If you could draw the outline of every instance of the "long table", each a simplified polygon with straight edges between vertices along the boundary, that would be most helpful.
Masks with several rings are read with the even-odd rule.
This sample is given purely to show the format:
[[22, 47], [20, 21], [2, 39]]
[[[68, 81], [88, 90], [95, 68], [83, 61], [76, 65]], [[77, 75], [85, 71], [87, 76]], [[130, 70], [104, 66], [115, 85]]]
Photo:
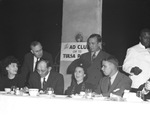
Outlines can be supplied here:
[[149, 117], [150, 106], [150, 102], [127, 102], [107, 101], [88, 99], [78, 99], [68, 98], [58, 97], [54, 98], [46, 97], [37, 96], [39, 97], [24, 96], [8, 95], [0, 94], [0, 116], [3, 117], [31, 117], [29, 116], [38, 117], [53, 117], [51, 116], [58, 117], [107, 117], [133, 117], [131, 116], [136, 117], [142, 116]]

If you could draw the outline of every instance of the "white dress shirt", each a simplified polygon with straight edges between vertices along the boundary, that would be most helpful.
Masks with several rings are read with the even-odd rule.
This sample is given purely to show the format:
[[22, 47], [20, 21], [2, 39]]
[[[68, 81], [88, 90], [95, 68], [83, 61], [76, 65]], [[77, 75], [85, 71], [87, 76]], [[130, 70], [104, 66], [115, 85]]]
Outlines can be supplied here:
[[34, 56], [33, 67], [33, 71], [35, 71], [36, 62], [40, 60], [41, 59]]
[[95, 54], [95, 58], [96, 58], [100, 51], [99, 49], [98, 51], [94, 52], [91, 53], [91, 58], [93, 55], [94, 54]]
[[[130, 78], [132, 79], [132, 83], [131, 88], [137, 88], [142, 84], [146, 82], [150, 77], [150, 55], [149, 50], [144, 47], [141, 43], [138, 44], [132, 47], [127, 50], [126, 57], [123, 64], [123, 70], [128, 73], [130, 74]], [[130, 73], [131, 69], [136, 66], [139, 67], [142, 71], [139, 75], [135, 75], [132, 73]]]
[[111, 79], [110, 78], [111, 85], [112, 85], [118, 73], [118, 70], [114, 75], [110, 77]]
[[45, 78], [46, 83], [47, 82], [50, 72], [45, 76], [45, 77], [41, 78], [41, 88], [43, 88], [43, 86], [44, 78]]

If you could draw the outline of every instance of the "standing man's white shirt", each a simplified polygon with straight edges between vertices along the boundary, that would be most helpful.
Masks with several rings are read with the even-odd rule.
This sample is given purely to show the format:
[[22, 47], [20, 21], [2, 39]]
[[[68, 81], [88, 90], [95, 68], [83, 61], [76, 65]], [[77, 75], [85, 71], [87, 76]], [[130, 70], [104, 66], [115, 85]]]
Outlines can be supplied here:
[[[123, 64], [123, 71], [124, 71], [130, 74], [130, 78], [132, 79], [132, 83], [131, 88], [137, 88], [142, 84], [146, 82], [150, 77], [150, 55], [149, 50], [144, 47], [141, 43], [138, 44], [128, 49], [127, 52], [126, 57]], [[130, 72], [133, 67], [137, 67], [136, 66], [140, 68], [142, 71], [139, 75], [135, 75], [132, 73], [130, 73]]]
[[46, 83], [50, 74], [50, 71], [46, 76], [42, 78], [41, 79], [41, 87], [43, 90], [44, 85], [43, 87], [44, 78], [45, 78]]
[[40, 58], [36, 59], [38, 58], [34, 56], [33, 67], [33, 71], [35, 71], [36, 62], [40, 60]]

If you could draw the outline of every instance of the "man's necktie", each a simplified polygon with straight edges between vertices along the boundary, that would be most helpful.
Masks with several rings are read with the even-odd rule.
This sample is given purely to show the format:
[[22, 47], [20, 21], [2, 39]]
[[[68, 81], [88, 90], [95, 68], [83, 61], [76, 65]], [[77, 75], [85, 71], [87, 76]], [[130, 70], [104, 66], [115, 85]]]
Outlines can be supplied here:
[[111, 85], [111, 77], [108, 77], [108, 91], [110, 89]]
[[96, 57], [96, 54], [94, 52], [91, 59], [92, 61], [93, 62]]
[[46, 82], [46, 78], [43, 78], [43, 90], [45, 88]]
[[35, 61], [35, 65], [34, 72], [37, 68], [37, 65], [39, 60], [38, 57], [36, 63]]

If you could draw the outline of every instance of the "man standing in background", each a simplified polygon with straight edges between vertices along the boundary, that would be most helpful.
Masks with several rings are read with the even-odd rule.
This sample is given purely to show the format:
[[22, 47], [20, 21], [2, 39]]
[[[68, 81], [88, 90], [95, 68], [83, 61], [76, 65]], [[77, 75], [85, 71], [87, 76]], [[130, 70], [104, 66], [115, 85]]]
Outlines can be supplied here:
[[109, 57], [110, 55], [102, 50], [102, 37], [98, 34], [93, 34], [91, 35], [90, 35], [87, 41], [87, 44], [89, 52], [82, 54], [78, 60], [76, 60], [69, 65], [67, 72], [69, 72], [73, 71], [74, 67], [76, 63], [76, 62], [81, 61], [86, 65], [87, 69], [87, 77], [88, 77], [86, 81], [88, 83], [92, 84], [96, 88], [99, 82], [99, 81], [103, 76], [103, 74], [101, 70], [102, 65], [101, 64], [102, 60]]
[[23, 64], [21, 70], [21, 76], [23, 81], [24, 81], [26, 87], [28, 84], [28, 80], [31, 73], [35, 71], [37, 64], [37, 63], [40, 59], [44, 59], [49, 60], [51, 65], [53, 64], [53, 62], [52, 55], [49, 53], [45, 51], [44, 52], [41, 44], [41, 43], [37, 41], [33, 41], [30, 46], [31, 50], [31, 52], [27, 53], [24, 58]]

